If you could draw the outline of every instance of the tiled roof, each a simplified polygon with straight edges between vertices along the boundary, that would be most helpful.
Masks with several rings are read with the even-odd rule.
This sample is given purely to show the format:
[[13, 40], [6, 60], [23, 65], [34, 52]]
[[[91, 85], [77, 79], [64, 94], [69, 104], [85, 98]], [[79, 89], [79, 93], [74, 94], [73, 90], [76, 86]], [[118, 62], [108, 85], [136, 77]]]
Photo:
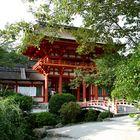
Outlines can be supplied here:
[[[32, 70], [32, 66], [34, 63], [35, 62], [30, 62], [27, 64], [18, 64], [14, 67], [0, 67], [0, 80], [44, 80], [43, 76], [37, 73], [36, 71]], [[23, 79], [23, 74], [25, 68], [25, 75]]]

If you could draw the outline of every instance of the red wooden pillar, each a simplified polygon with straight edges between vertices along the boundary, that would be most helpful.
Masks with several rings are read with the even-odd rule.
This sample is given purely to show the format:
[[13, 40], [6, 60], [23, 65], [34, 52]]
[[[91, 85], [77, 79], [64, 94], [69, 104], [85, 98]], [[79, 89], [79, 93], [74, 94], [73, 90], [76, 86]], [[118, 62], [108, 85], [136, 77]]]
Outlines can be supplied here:
[[59, 78], [59, 94], [62, 94], [62, 73], [60, 73]]
[[92, 100], [91, 99], [91, 88], [92, 87], [88, 86], [88, 90], [86, 91], [88, 94], [88, 101]]
[[106, 89], [102, 88], [102, 92], [103, 100], [105, 100], [105, 90]]
[[59, 82], [58, 78], [56, 81], [56, 91], [55, 89], [56, 93], [59, 93], [59, 88], [58, 90], [59, 86], [58, 84]]
[[83, 83], [83, 102], [86, 102], [86, 84], [84, 80]]
[[94, 87], [95, 95], [95, 99], [98, 100], [98, 86], [96, 84]]
[[93, 87], [94, 86], [90, 85], [90, 89], [89, 93], [90, 93], [89, 99], [90, 101], [93, 100], [93, 93], [92, 89], [93, 91]]
[[48, 74], [45, 74], [45, 91], [44, 96], [45, 94], [44, 101], [44, 102], [48, 102]]
[[77, 90], [77, 101], [80, 101], [80, 85]]
[[94, 100], [94, 95], [95, 97], [94, 92], [94, 86], [92, 84], [92, 99], [90, 100]]

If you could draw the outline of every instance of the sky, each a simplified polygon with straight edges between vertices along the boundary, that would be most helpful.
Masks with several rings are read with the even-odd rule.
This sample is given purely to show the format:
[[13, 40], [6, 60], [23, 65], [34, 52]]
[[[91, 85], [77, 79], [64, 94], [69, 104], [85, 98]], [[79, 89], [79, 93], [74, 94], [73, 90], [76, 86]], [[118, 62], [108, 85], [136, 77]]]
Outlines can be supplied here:
[[23, 0], [0, 0], [0, 28], [3, 28], [4, 27], [6, 23], [11, 23], [19, 21], [25, 19], [27, 21], [31, 21], [33, 18], [31, 14], [32, 13], [27, 12], [28, 10], [28, 8], [26, 4], [21, 1]]
[[[28, 8], [27, 3], [26, 5], [23, 1], [25, 0], [0, 0], [0, 29], [3, 29], [6, 24], [9, 23], [13, 23], [21, 20], [32, 21], [33, 19], [33, 18], [32, 14], [28, 12]], [[82, 24], [81, 19], [80, 21], [78, 17], [77, 16], [75, 22], [74, 20], [74, 25], [79, 26]], [[44, 0], [39, 0], [39, 3], [38, 1], [37, 6], [43, 1]]]

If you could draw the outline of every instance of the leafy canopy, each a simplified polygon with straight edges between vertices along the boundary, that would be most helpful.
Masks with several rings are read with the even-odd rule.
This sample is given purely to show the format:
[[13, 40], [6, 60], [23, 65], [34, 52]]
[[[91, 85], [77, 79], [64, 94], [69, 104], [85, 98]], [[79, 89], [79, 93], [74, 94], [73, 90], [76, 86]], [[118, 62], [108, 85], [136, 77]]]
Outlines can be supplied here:
[[122, 63], [120, 64], [115, 72], [115, 73], [117, 76], [117, 77], [114, 83], [114, 89], [112, 93], [114, 97], [115, 96], [119, 98], [125, 97], [127, 100], [132, 101], [136, 101], [136, 102], [140, 100], [140, 45], [136, 48], [135, 52], [126, 60], [120, 62]]
[[[113, 50], [117, 47], [112, 43], [123, 43], [123, 41], [128, 45], [122, 50], [126, 53], [128, 49], [132, 49], [133, 45], [134, 50], [130, 58], [123, 56], [120, 52], [112, 55], [112, 51], [108, 51], [105, 56], [100, 58], [96, 61], [94, 60], [97, 65], [97, 69], [98, 73], [96, 77], [93, 71], [92, 76], [96, 79], [92, 83], [101, 83], [104, 85], [109, 82], [113, 86], [114, 90], [113, 92], [114, 96], [118, 95], [122, 96], [126, 96], [133, 99], [132, 96], [136, 97], [139, 93], [139, 89], [140, 89], [138, 80], [139, 80], [139, 51], [138, 46], [140, 38], [140, 7], [139, 9], [140, 1], [138, 0], [88, 0], [47, 0], [46, 3], [41, 5], [40, 7], [36, 9], [32, 6], [31, 10], [35, 18], [37, 24], [34, 25], [29, 23], [23, 22], [11, 25], [4, 31], [0, 31], [0, 36], [2, 41], [1, 46], [5, 46], [10, 43], [11, 45], [16, 39], [16, 38], [22, 30], [24, 35], [19, 46], [20, 51], [29, 45], [32, 45], [38, 47], [41, 39], [47, 32], [52, 32], [51, 36], [56, 36], [58, 31], [63, 31], [64, 25], [68, 25], [72, 26], [72, 22], [76, 15], [80, 15], [83, 22], [83, 24], [80, 28], [73, 31], [72, 34], [75, 36], [76, 40], [80, 45], [78, 48], [78, 52], [81, 54], [85, 54], [94, 53], [95, 46], [96, 42], [103, 42], [106, 44], [104, 48], [106, 50]], [[91, 82], [90, 75], [85, 75], [85, 79]], [[30, 2], [34, 2], [36, 0], [26, 0]], [[61, 29], [59, 25], [63, 25]]]
[[[58, 24], [59, 25], [72, 25], [72, 20], [73, 22], [75, 15], [80, 15], [83, 22], [82, 28], [83, 27], [82, 31], [81, 30], [79, 31], [83, 33], [78, 35], [78, 39], [87, 43], [88, 43], [90, 38], [92, 38], [92, 42], [103, 42], [107, 43], [112, 41], [115, 40], [118, 42], [120, 42], [122, 38], [126, 38], [127, 43], [135, 45], [139, 42], [140, 36], [139, 32], [140, 30], [140, 26], [139, 24], [140, 20], [139, 16], [140, 12], [140, 7], [139, 9], [140, 1], [138, 0], [127, 0], [129, 1], [121, 0], [117, 0], [119, 1], [113, 0], [52, 0], [48, 1], [39, 7], [36, 11], [32, 10], [33, 13], [38, 22], [42, 24], [46, 25], [46, 23], [50, 25]], [[91, 30], [85, 30], [85, 28], [89, 29]]]

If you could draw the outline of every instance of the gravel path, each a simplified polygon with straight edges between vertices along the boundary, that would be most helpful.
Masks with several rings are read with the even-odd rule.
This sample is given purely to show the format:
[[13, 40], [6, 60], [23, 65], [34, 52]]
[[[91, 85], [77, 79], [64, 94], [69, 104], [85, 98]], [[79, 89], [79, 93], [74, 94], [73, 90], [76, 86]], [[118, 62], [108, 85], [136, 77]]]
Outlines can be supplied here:
[[111, 118], [110, 120], [102, 122], [97, 122], [80, 124], [72, 126], [70, 126], [54, 129], [48, 130], [48, 133], [50, 133], [58, 136], [56, 137], [51, 137], [43, 139], [44, 140], [104, 140], [140, 140], [140, 131], [138, 131], [138, 128], [136, 122], [135, 122], [128, 116], [123, 116], [125, 117], [121, 117]]

